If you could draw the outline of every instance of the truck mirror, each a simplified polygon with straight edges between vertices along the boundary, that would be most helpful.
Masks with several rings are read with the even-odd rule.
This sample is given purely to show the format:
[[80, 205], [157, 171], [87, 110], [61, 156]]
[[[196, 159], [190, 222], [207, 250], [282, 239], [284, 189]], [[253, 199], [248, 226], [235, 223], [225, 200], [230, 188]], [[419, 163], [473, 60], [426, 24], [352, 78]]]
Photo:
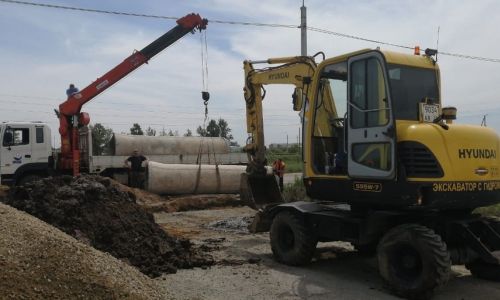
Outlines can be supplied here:
[[11, 150], [11, 146], [14, 145], [14, 134], [13, 130], [9, 127], [7, 127], [4, 133], [3, 142], [2, 141], [3, 146], [9, 147], [7, 148], [10, 150]]
[[294, 92], [292, 95], [293, 110], [296, 111], [301, 111], [303, 106], [303, 92], [302, 88], [297, 88], [299, 87], [295, 88]]

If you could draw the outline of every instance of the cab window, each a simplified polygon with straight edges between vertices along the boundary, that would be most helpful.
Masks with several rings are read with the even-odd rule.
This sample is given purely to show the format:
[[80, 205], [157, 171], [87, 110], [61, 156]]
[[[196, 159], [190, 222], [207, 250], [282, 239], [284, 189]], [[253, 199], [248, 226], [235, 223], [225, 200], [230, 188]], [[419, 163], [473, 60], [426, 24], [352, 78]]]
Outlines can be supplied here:
[[327, 65], [321, 70], [316, 99], [315, 103], [313, 135], [312, 138], [312, 146], [313, 164], [315, 172], [319, 174], [344, 174], [345, 170], [339, 164], [335, 164], [336, 159], [343, 156], [344, 142], [344, 138], [343, 119], [345, 115], [347, 102], [347, 61]]
[[35, 135], [36, 133], [36, 143], [43, 143], [44, 141], [44, 134], [43, 130], [44, 131], [43, 127], [37, 127], [36, 130]]
[[29, 144], [29, 128], [9, 128], [5, 130], [4, 135], [3, 142], [3, 146], [14, 146], [25, 145]]
[[350, 105], [352, 106], [350, 118], [352, 128], [359, 128], [376, 127], [386, 125], [389, 120], [389, 109], [386, 91], [385, 81], [382, 67], [378, 59], [374, 58], [370, 58], [352, 63], [351, 70], [352, 70], [351, 77], [352, 82], [351, 87], [351, 101]]

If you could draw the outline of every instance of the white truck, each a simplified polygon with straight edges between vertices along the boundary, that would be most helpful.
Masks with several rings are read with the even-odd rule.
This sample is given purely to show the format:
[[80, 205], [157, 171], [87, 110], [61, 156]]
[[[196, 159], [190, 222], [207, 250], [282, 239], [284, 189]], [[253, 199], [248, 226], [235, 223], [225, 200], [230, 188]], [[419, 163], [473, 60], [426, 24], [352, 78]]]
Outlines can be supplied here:
[[[61, 171], [57, 164], [59, 152], [51, 145], [51, 129], [47, 124], [40, 122], [2, 122], [0, 126], [0, 136], [2, 143], [0, 150], [0, 172], [1, 184], [6, 185], [21, 184], [47, 176], [59, 174]], [[111, 177], [123, 183], [128, 181], [128, 170], [124, 164], [125, 159], [129, 156], [122, 149], [118, 155], [92, 155], [92, 140], [90, 131], [80, 129], [81, 170], [86, 173], [95, 174]], [[246, 153], [238, 152], [229, 152], [229, 144], [226, 151], [219, 151], [215, 152], [205, 151], [196, 154], [192, 151], [181, 153], [177, 151], [170, 151], [143, 153], [151, 161], [169, 164], [200, 164], [245, 165], [248, 161]], [[149, 140], [154, 144], [169, 144], [168, 137], [138, 137], [143, 145], [147, 145]], [[199, 141], [201, 137], [170, 137], [174, 139], [188, 140], [192, 146], [194, 140]], [[130, 143], [129, 148], [138, 146]]]

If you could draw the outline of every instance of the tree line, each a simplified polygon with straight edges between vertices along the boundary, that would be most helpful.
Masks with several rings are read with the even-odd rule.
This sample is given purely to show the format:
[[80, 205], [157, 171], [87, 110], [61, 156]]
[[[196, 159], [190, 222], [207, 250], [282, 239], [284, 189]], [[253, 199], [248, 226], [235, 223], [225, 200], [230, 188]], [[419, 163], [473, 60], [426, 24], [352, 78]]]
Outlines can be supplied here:
[[[211, 119], [206, 126], [199, 125], [196, 130], [197, 136], [208, 137], [220, 137], [228, 139], [230, 142], [231, 146], [239, 146], [232, 135], [228, 122], [221, 118], [217, 120]], [[103, 155], [114, 133], [112, 129], [104, 126], [100, 123], [96, 123], [93, 125], [89, 125], [92, 133], [93, 155]], [[179, 131], [170, 129], [168, 131], [164, 128], [159, 132], [155, 129], [148, 126], [144, 131], [139, 123], [133, 123], [131, 128], [129, 134], [133, 135], [160, 136], [180, 136]], [[183, 136], [188, 137], [193, 136], [193, 132], [189, 129], [187, 129]]]

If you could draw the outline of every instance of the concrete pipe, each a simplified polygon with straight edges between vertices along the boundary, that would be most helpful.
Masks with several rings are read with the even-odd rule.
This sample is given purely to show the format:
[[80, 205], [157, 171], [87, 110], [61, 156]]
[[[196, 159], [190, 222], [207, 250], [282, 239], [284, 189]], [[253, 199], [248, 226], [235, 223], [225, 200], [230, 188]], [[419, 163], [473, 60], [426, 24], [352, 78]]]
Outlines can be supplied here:
[[197, 155], [201, 149], [201, 154], [213, 153], [218, 154], [226, 154], [230, 152], [229, 142], [226, 139], [217, 137], [189, 137], [167, 136], [150, 136], [114, 134], [110, 144], [111, 155], [120, 156], [126, 156], [131, 155], [132, 151], [138, 149], [142, 155]]
[[217, 166], [211, 165], [163, 164], [155, 162], [148, 162], [147, 179], [146, 187], [148, 191], [160, 194], [212, 194], [239, 193], [240, 187], [240, 175], [246, 171], [246, 166], [222, 165]]

